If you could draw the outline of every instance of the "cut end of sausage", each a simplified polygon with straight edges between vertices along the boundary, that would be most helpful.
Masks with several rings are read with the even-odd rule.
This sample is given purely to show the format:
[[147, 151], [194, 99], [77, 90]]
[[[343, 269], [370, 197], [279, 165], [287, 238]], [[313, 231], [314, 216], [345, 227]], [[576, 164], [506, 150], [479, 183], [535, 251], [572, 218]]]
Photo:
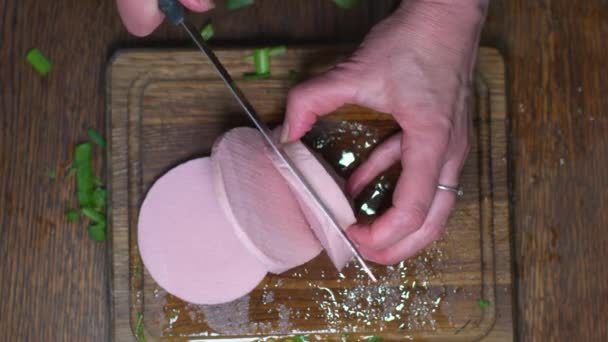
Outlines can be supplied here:
[[231, 225], [245, 246], [265, 264], [270, 272], [278, 274], [305, 263], [319, 255], [323, 248], [310, 228], [305, 216], [287, 184], [266, 153], [266, 145], [261, 134], [257, 130], [247, 127], [239, 127], [226, 132], [214, 145], [211, 158], [213, 165], [217, 197]]
[[[331, 168], [328, 164], [319, 159], [300, 141], [297, 141], [284, 145], [284, 150], [304, 177], [336, 219], [340, 227], [344, 230], [356, 222], [356, 218], [350, 202], [344, 192], [344, 181]], [[281, 160], [271, 151], [267, 148], [267, 154], [294, 192], [308, 222], [338, 271], [341, 271], [344, 267], [354, 256], [344, 238], [331, 227], [331, 222], [322, 211], [302, 189], [301, 185], [289, 171]], [[280, 126], [273, 132], [278, 136], [280, 132]]]

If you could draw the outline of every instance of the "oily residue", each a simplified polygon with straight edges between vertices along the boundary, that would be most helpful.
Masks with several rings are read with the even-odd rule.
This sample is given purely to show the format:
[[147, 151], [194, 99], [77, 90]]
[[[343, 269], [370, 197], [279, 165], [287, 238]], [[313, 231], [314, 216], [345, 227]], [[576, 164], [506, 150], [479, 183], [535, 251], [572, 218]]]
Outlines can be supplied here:
[[[323, 334], [368, 334], [401, 331], [405, 336], [414, 331], [435, 331], [438, 327], [438, 322], [446, 319], [440, 311], [449, 290], [445, 287], [433, 285], [444, 258], [442, 250], [436, 243], [415, 258], [402, 262], [395, 266], [373, 268], [379, 279], [378, 283], [372, 283], [364, 272], [353, 262], [341, 273], [327, 274], [319, 280], [308, 280], [304, 277], [286, 278], [274, 276], [253, 293], [226, 304], [216, 305], [201, 305], [187, 304], [170, 295], [163, 295], [165, 317], [163, 336], [251, 336], [305, 334], [323, 340]], [[298, 300], [307, 305], [295, 305], [291, 292], [297, 294], [306, 293], [308, 298]], [[298, 279], [298, 290], [285, 290], [294, 284], [293, 279]]]
[[316, 124], [311, 130], [303, 139], [306, 144], [316, 151], [320, 152], [330, 164], [344, 176], [348, 176], [368, 155], [372, 148], [377, 145], [380, 140], [380, 136], [378, 131], [374, 129], [357, 122], [337, 121], [323, 121]]
[[[348, 178], [361, 163], [367, 158], [374, 148], [390, 135], [385, 129], [375, 128], [358, 122], [342, 121], [321, 121], [315, 125], [303, 139], [306, 144], [325, 158], [343, 178]], [[393, 189], [400, 172], [400, 166], [398, 162], [395, 165], [379, 175], [354, 199], [354, 206], [359, 219], [363, 221], [368, 221], [379, 215], [390, 206]]]
[[437, 328], [437, 321], [435, 316], [440, 305], [446, 294], [446, 289], [442, 287], [430, 287], [437, 274], [434, 268], [441, 263], [443, 252], [435, 246], [413, 259], [402, 262], [396, 266], [376, 267], [376, 274], [380, 275], [378, 283], [372, 283], [356, 264], [349, 266], [358, 270], [355, 278], [339, 277], [334, 288], [319, 286], [313, 282], [309, 282], [309, 286], [317, 288], [315, 296], [317, 305], [322, 309], [327, 325], [328, 330], [332, 332], [351, 332], [355, 333], [380, 332], [387, 330], [433, 330]]

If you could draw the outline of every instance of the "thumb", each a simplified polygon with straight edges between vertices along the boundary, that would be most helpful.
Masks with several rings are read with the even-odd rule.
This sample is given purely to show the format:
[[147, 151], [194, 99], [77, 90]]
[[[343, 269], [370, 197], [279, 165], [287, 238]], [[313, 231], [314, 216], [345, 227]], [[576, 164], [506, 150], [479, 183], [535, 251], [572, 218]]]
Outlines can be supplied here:
[[[117, 0], [117, 5], [119, 14], [127, 30], [134, 35], [141, 37], [145, 36], [149, 34], [160, 25], [164, 17], [159, 9], [157, 0]], [[212, 0], [179, 0], [183, 5], [192, 11], [201, 12], [211, 9], [214, 6]]]
[[302, 83], [291, 89], [288, 95], [286, 113], [281, 139], [282, 143], [298, 140], [311, 129], [319, 116], [325, 115], [335, 110], [345, 104], [352, 102], [355, 93], [353, 83], [346, 80], [336, 68], [334, 70]]

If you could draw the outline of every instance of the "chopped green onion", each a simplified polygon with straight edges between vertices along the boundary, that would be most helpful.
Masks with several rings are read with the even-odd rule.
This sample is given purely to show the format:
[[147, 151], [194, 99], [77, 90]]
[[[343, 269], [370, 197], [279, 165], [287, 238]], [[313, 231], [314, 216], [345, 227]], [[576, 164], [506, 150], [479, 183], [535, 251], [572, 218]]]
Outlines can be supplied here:
[[309, 337], [306, 335], [296, 335], [294, 338], [295, 341], [298, 342], [309, 342]]
[[106, 141], [104, 137], [98, 132], [95, 129], [91, 128], [87, 130], [87, 134], [92, 141], [103, 148], [106, 148]]
[[254, 50], [253, 55], [256, 73], [257, 74], [270, 74], [270, 60], [269, 49], [265, 48], [262, 48]]
[[269, 77], [270, 75], [270, 73], [263, 74], [251, 73], [247, 73], [243, 75], [244, 80], [250, 81], [257, 80], [265, 79]]
[[214, 33], [214, 29], [211, 23], [209, 23], [201, 30], [200, 34], [204, 41], [207, 41], [213, 37]]
[[253, 59], [255, 51], [263, 49], [267, 49], [268, 51], [269, 56], [274, 56], [282, 54], [286, 52], [286, 46], [282, 45], [281, 46], [269, 47], [261, 48], [254, 50], [254, 52], [245, 56], [246, 59]]
[[97, 223], [106, 224], [106, 219], [104, 214], [94, 209], [90, 208], [86, 207], [88, 208], [82, 208], [82, 213], [94, 222]]
[[43, 54], [39, 49], [35, 48], [29, 51], [26, 56], [27, 61], [37, 70], [39, 74], [44, 75], [48, 74], [52, 69], [52, 65], [50, 61]]
[[255, 49], [252, 53], [246, 56], [246, 59], [253, 59], [255, 67], [255, 73], [248, 73], [244, 75], [245, 80], [257, 80], [266, 78], [270, 76], [270, 57], [278, 55], [283, 53], [287, 50], [285, 46], [278, 46], [274, 47], [267, 47]]
[[48, 168], [46, 173], [49, 178], [54, 180], [56, 177], [56, 170], [54, 169]]
[[100, 187], [104, 184], [103, 183], [99, 177], [94, 177], [94, 180], [93, 181], [95, 186]]
[[291, 81], [295, 83], [295, 82], [299, 82], [301, 78], [301, 76], [299, 72], [295, 70], [291, 69], [288, 72], [288, 77]]
[[251, 5], [254, 3], [254, 0], [228, 0], [227, 4], [227, 8], [230, 10], [234, 10]]
[[84, 143], [76, 146], [74, 166], [76, 169], [77, 191], [78, 200], [81, 207], [90, 207], [93, 203], [93, 195], [94, 185], [92, 168], [91, 145], [90, 143]]
[[69, 222], [73, 222], [77, 220], [80, 216], [79, 212], [77, 210], [73, 209], [70, 210], [66, 212], [66, 217], [68, 221]]
[[478, 302], [479, 307], [483, 310], [487, 309], [490, 305], [490, 301], [486, 299], [479, 299]]
[[382, 342], [383, 340], [383, 338], [379, 336], [374, 335], [369, 337], [366, 340], [366, 342]]
[[96, 210], [101, 211], [106, 205], [107, 196], [107, 192], [105, 188], [101, 187], [97, 187], [99, 188], [96, 188], [93, 194], [93, 203], [94, 207]]
[[76, 172], [76, 168], [74, 164], [72, 164], [69, 169], [67, 174], [66, 177], [70, 177], [74, 175]]
[[358, 4], [358, 0], [333, 0], [336, 5], [343, 9], [350, 9]]
[[88, 231], [89, 235], [93, 240], [98, 241], [105, 241], [107, 236], [107, 234], [106, 223], [96, 223], [98, 224], [93, 224], [88, 227]]
[[144, 314], [140, 312], [138, 316], [138, 318], [135, 329], [135, 338], [136, 336], [138, 342], [146, 342], [146, 338], [144, 332], [143, 315]]
[[274, 56], [282, 54], [286, 52], [286, 46], [282, 45], [280, 46], [279, 46], [268, 48], [268, 52], [269, 56]]

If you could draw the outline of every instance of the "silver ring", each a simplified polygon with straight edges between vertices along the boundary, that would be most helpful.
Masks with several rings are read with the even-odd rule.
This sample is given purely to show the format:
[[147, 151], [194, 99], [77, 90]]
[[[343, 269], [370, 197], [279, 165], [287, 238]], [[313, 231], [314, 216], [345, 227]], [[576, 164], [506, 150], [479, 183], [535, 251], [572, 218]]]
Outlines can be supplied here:
[[448, 191], [455, 193], [458, 197], [460, 197], [464, 195], [464, 191], [463, 191], [462, 187], [453, 187], [440, 184], [438, 186], [437, 184], [437, 189], [441, 190]]

